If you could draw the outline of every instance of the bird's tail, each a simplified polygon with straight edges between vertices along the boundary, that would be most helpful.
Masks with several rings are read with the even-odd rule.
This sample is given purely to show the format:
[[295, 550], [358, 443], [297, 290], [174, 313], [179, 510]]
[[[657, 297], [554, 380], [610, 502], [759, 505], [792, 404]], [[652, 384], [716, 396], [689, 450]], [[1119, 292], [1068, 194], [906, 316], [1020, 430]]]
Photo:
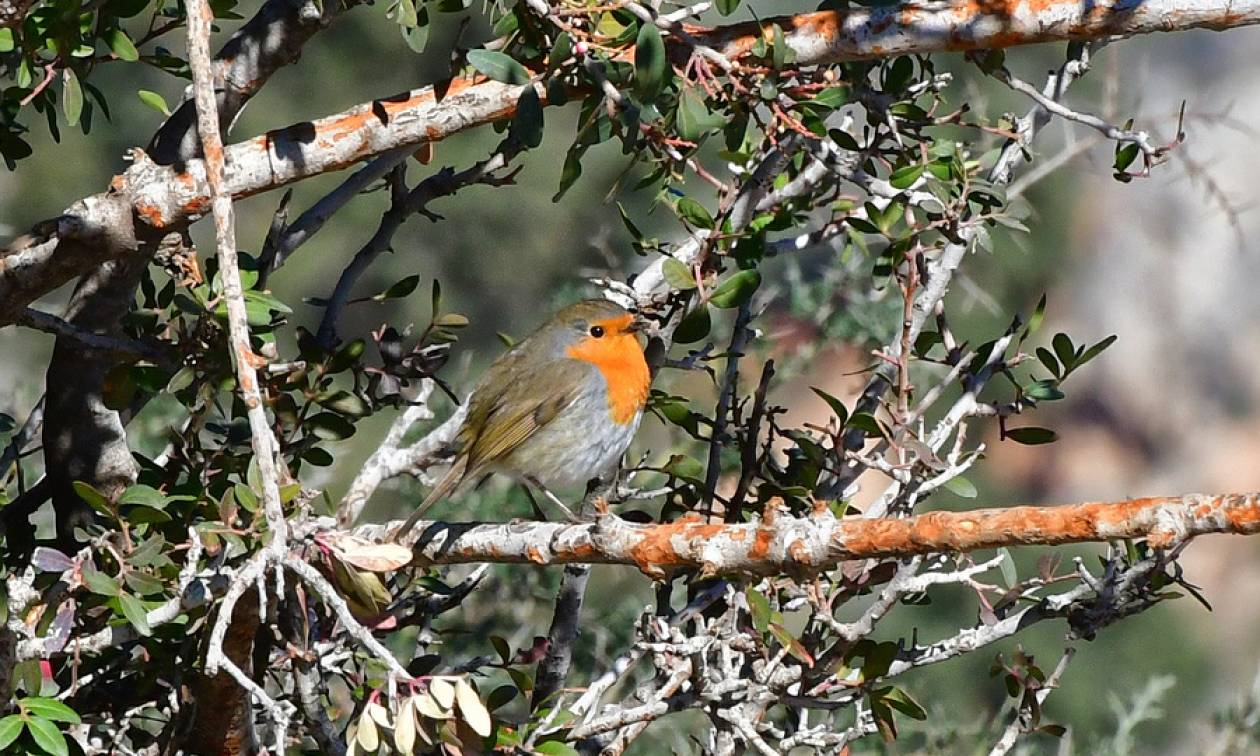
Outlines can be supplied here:
[[461, 454], [418, 507], [399, 528], [391, 534], [389, 540], [396, 541], [409, 532], [431, 506], [448, 497], [464, 481], [467, 465], [467, 456]]

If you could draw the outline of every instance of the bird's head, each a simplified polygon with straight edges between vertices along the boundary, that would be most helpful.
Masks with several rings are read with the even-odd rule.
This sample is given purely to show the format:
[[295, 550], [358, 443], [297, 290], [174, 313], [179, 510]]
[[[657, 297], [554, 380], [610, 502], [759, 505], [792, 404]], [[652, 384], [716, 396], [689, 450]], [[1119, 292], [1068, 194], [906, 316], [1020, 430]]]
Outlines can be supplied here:
[[646, 399], [650, 376], [644, 357], [643, 348], [637, 336], [642, 324], [635, 315], [615, 303], [604, 300], [584, 300], [562, 309], [542, 329], [555, 349], [566, 357], [596, 366], [607, 381], [614, 418], [623, 423], [633, 417]]

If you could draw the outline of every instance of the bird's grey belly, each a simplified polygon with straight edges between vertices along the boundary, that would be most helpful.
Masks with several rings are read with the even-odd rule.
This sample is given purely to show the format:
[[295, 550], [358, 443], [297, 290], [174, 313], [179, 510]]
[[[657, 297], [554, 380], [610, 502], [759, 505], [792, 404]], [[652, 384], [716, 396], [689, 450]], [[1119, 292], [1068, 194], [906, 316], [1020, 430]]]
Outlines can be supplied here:
[[606, 399], [602, 396], [581, 396], [520, 446], [502, 466], [502, 471], [518, 477], [532, 476], [551, 490], [585, 483], [591, 479], [612, 471], [628, 447], [641, 420], [641, 411], [630, 423], [618, 424], [612, 421]]

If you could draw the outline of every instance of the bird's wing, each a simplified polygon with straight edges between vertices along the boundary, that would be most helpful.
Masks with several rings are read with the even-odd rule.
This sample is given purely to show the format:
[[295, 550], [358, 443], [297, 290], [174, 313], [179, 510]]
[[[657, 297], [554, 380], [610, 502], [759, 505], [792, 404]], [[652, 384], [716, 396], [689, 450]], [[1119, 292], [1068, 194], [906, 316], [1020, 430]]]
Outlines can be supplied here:
[[[465, 476], [477, 476], [493, 462], [509, 454], [551, 421], [578, 396], [586, 374], [585, 365], [572, 360], [562, 359], [529, 368], [524, 366], [519, 359], [506, 359], [491, 367], [492, 372], [501, 374], [493, 377], [488, 376], [474, 393], [469, 414], [469, 427], [479, 429], [475, 436], [469, 439], [466, 449], [468, 459]], [[498, 386], [497, 393], [485, 389], [487, 385]]]

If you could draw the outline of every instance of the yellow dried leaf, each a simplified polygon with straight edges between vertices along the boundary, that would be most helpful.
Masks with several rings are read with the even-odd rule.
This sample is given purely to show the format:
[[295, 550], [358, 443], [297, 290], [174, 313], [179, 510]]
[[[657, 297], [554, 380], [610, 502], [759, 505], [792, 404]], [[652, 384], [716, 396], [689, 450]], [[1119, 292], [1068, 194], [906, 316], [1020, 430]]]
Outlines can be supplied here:
[[395, 543], [376, 543], [364, 538], [348, 534], [335, 534], [321, 539], [340, 560], [364, 570], [375, 572], [386, 572], [398, 569], [410, 563], [412, 559], [412, 551], [406, 547]]
[[443, 678], [434, 678], [430, 680], [429, 691], [433, 697], [442, 708], [447, 710], [451, 709], [455, 701], [455, 687], [447, 680]]
[[455, 694], [458, 705], [465, 721], [475, 733], [482, 737], [487, 737], [492, 730], [490, 713], [481, 701], [475, 689], [464, 680], [460, 678], [455, 685]]
[[421, 693], [411, 697], [411, 702], [417, 714], [423, 718], [432, 719], [447, 719], [452, 717], [448, 709], [439, 705], [436, 701], [433, 696], [428, 693]]
[[394, 733], [394, 744], [397, 751], [402, 754], [411, 754], [414, 748], [416, 736], [416, 723], [414, 707], [405, 702], [399, 709], [395, 720]]
[[376, 702], [371, 702], [365, 708], [365, 713], [371, 717], [380, 727], [386, 728], [390, 727], [389, 712], [387, 708]]
[[377, 726], [366, 710], [359, 720], [359, 724], [356, 736], [356, 742], [360, 748], [369, 753], [374, 752], [379, 748], [380, 743], [379, 732]]

